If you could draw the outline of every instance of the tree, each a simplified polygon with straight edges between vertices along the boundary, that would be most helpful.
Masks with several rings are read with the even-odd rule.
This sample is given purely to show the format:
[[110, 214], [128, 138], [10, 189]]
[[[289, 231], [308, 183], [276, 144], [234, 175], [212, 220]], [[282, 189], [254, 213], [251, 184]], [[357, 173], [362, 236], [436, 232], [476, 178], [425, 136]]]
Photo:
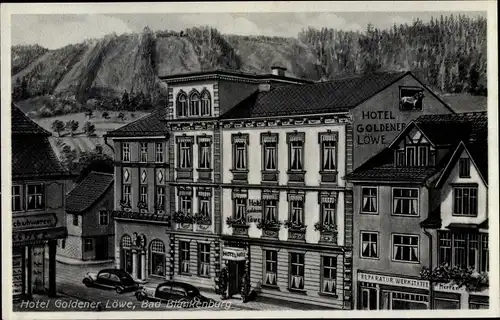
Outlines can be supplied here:
[[86, 122], [83, 127], [83, 131], [88, 135], [86, 136], [90, 136], [94, 135], [95, 131], [96, 131], [95, 126], [95, 125], [90, 122]]
[[91, 151], [85, 151], [80, 154], [80, 157], [78, 162], [79, 176], [77, 179], [77, 183], [82, 180], [92, 171], [96, 172], [113, 173], [114, 171], [114, 166], [113, 159], [107, 154], [103, 153], [103, 149], [101, 145], [96, 145], [95, 149]]
[[93, 116], [93, 110], [89, 109], [88, 108], [85, 112], [85, 116], [89, 119]]
[[109, 119], [109, 113], [106, 111], [105, 110], [102, 114], [102, 117], [105, 119]]
[[117, 117], [119, 119], [123, 121], [125, 120], [125, 114], [122, 112], [120, 112]]
[[69, 132], [70, 132], [72, 136], [74, 135], [79, 126], [79, 122], [74, 120], [70, 120], [66, 122], [65, 129]]
[[77, 154], [76, 150], [67, 145], [64, 145], [61, 150], [60, 160], [64, 167], [71, 172], [75, 172], [77, 168], [76, 169], [76, 164], [75, 162], [77, 158]]
[[59, 137], [61, 136], [61, 132], [64, 131], [65, 126], [64, 123], [60, 120], [54, 120], [52, 124], [52, 130], [57, 133]]
[[121, 103], [122, 110], [123, 109], [127, 111], [130, 105], [130, 101], [128, 91], [127, 93], [126, 89], [122, 96]]

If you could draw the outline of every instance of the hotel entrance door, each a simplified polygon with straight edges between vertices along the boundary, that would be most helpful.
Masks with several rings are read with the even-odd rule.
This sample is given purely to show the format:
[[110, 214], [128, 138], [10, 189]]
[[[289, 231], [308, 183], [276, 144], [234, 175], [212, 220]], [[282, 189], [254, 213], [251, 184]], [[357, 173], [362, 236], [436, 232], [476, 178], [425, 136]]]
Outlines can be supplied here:
[[241, 288], [242, 278], [244, 274], [245, 265], [245, 261], [228, 261], [228, 292], [229, 296], [231, 296], [235, 294], [239, 294], [241, 292]]

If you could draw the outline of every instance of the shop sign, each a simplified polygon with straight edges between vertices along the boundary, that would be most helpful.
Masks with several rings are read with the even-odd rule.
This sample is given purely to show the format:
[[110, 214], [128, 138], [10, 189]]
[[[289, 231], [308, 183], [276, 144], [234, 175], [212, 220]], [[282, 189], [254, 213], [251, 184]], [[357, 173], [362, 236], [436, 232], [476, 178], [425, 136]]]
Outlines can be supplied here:
[[458, 285], [450, 283], [439, 283], [435, 285], [434, 286], [434, 290], [438, 291], [449, 292], [460, 292], [462, 293], [466, 291], [464, 286], [459, 287]]
[[38, 229], [51, 228], [56, 226], [57, 222], [57, 216], [53, 213], [48, 213], [50, 214], [45, 214], [25, 216], [17, 216], [13, 217], [12, 224], [13, 231], [22, 230]]
[[236, 261], [245, 261], [246, 257], [246, 249], [225, 247], [224, 249], [223, 247], [223, 259], [227, 260]]
[[357, 279], [361, 282], [367, 282], [387, 285], [408, 287], [412, 288], [421, 289], [429, 289], [430, 285], [429, 286], [429, 281], [425, 280], [413, 279], [391, 276], [385, 275], [373, 274], [358, 272]]
[[247, 213], [262, 213], [262, 200], [260, 199], [250, 199], [248, 200]]
[[66, 227], [61, 227], [57, 228], [47, 229], [28, 231], [14, 232], [12, 234], [12, 239], [13, 243], [24, 242], [28, 244], [31, 243], [35, 243], [40, 241], [56, 239], [65, 238], [67, 235], [67, 231]]

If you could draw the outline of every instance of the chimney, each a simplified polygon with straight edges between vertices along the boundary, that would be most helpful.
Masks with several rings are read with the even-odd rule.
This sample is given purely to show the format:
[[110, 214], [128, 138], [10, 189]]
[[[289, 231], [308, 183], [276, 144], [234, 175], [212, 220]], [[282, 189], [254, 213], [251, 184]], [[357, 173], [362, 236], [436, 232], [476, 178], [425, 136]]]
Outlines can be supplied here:
[[272, 74], [276, 76], [283, 77], [285, 76], [285, 71], [288, 70], [284, 67], [276, 66], [271, 66]]

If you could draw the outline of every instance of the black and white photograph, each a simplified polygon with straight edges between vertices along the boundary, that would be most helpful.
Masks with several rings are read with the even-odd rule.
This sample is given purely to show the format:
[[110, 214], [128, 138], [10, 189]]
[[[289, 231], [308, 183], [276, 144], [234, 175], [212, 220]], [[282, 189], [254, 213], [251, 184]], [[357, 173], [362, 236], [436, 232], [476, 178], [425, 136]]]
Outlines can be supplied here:
[[380, 314], [390, 317], [499, 316], [499, 270], [497, 34], [496, 1], [389, 2], [254, 2], [33, 4], [2, 4], [2, 158], [2, 274], [3, 318], [16, 319], [97, 318], [121, 318], [372, 317]]

